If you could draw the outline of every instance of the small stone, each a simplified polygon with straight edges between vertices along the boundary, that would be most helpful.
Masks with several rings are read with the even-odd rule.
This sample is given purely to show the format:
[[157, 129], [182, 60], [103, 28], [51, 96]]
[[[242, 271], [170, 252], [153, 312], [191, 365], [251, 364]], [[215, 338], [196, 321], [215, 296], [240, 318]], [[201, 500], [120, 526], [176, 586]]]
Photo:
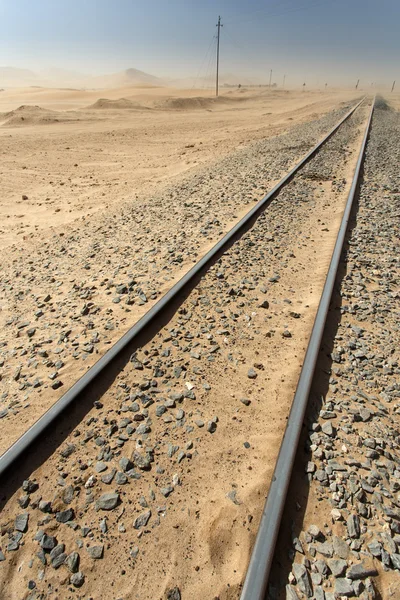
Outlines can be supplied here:
[[346, 575], [350, 580], [364, 579], [368, 577], [373, 577], [378, 575], [377, 570], [372, 566], [365, 566], [361, 563], [357, 563], [352, 565], [348, 570]]
[[51, 513], [52, 511], [52, 509], [51, 502], [42, 500], [39, 503], [38, 507], [41, 512], [47, 513]]
[[114, 509], [117, 505], [119, 501], [120, 498], [118, 493], [106, 493], [101, 496], [96, 502], [96, 507], [97, 509], [106, 510], [110, 510]]
[[353, 587], [352, 582], [350, 579], [342, 578], [337, 578], [335, 581], [335, 594], [340, 597], [341, 596], [351, 597], [355, 596], [355, 593]]
[[62, 565], [64, 564], [67, 557], [68, 556], [64, 553], [62, 553], [58, 555], [51, 560], [51, 565], [52, 563], [53, 568], [57, 569]]
[[308, 527], [307, 531], [312, 538], [317, 539], [321, 534], [320, 530], [316, 525], [312, 524]]
[[255, 370], [252, 368], [251, 367], [248, 371], [247, 376], [249, 379], [255, 379], [257, 378], [257, 374]]
[[73, 520], [75, 515], [73, 509], [70, 508], [63, 511], [61, 511], [56, 513], [56, 518], [57, 522], [64, 523], [66, 523]]
[[91, 546], [87, 548], [87, 551], [90, 557], [94, 559], [100, 559], [103, 557], [104, 549], [104, 545], [99, 545], [95, 546]]
[[67, 556], [65, 562], [67, 566], [71, 573], [77, 573], [79, 568], [80, 557], [78, 553], [77, 552], [73, 552]]
[[50, 551], [57, 546], [57, 541], [55, 537], [44, 534], [42, 538], [41, 539], [40, 544], [43, 549], [47, 551]]
[[301, 592], [302, 592], [309, 598], [313, 596], [313, 592], [308, 572], [306, 568], [303, 564], [295, 563], [292, 566], [292, 570], [296, 580], [298, 586]]
[[127, 475], [126, 474], [121, 472], [117, 472], [115, 476], [115, 480], [116, 484], [120, 485], [124, 485], [127, 483], [128, 479]]
[[180, 591], [178, 587], [175, 587], [167, 591], [166, 595], [166, 599], [169, 600], [181, 600], [181, 595]]
[[335, 430], [331, 422], [327, 421], [329, 422], [324, 423], [321, 428], [324, 433], [328, 436], [330, 437], [334, 437], [335, 433]]
[[359, 518], [357, 514], [350, 514], [347, 520], [347, 528], [349, 537], [355, 539], [360, 537], [360, 523]]
[[70, 577], [70, 580], [71, 584], [78, 588], [82, 586], [85, 580], [83, 573], [79, 572], [75, 573]]
[[329, 560], [329, 567], [334, 577], [339, 577], [344, 574], [348, 566], [346, 561], [341, 559], [331, 559], [333, 560]]
[[38, 490], [39, 486], [37, 483], [32, 481], [28, 479], [23, 482], [22, 487], [23, 491], [28, 492], [26, 493], [30, 494]]
[[213, 421], [209, 421], [207, 425], [207, 431], [212, 434], [213, 433], [215, 432], [217, 428], [217, 424]]
[[146, 526], [151, 516], [151, 510], [150, 510], [143, 513], [136, 518], [133, 525], [135, 529], [139, 529]]
[[346, 560], [348, 558], [350, 551], [350, 549], [348, 545], [345, 541], [340, 538], [334, 535], [333, 539], [333, 543], [334, 553], [342, 559]]
[[14, 526], [15, 530], [24, 533], [26, 532], [28, 527], [29, 513], [24, 513], [17, 515]]

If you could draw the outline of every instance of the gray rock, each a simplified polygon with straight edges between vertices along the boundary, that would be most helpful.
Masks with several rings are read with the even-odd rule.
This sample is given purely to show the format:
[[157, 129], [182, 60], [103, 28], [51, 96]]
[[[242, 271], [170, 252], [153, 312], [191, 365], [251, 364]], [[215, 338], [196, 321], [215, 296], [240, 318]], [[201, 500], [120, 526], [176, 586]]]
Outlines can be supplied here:
[[112, 510], [118, 505], [119, 501], [120, 498], [118, 493], [106, 493], [101, 496], [96, 502], [96, 507], [97, 509], [106, 510]]
[[80, 557], [78, 553], [76, 552], [71, 552], [66, 558], [65, 563], [71, 573], [77, 573], [79, 568]]
[[303, 592], [306, 596], [310, 598], [313, 596], [313, 592], [311, 583], [309, 575], [307, 570], [304, 565], [295, 562], [292, 566], [292, 570], [296, 580], [298, 586], [301, 592]]
[[181, 595], [180, 591], [178, 587], [174, 587], [174, 588], [168, 590], [166, 594], [166, 596], [167, 600], [181, 600]]
[[357, 514], [350, 514], [347, 520], [347, 526], [348, 536], [351, 538], [356, 539], [360, 537], [360, 522], [359, 518]]
[[56, 518], [57, 522], [64, 523], [66, 523], [73, 520], [75, 515], [73, 509], [70, 508], [63, 511], [57, 512], [56, 514]]
[[333, 546], [335, 555], [340, 556], [338, 557], [345, 560], [349, 557], [350, 549], [347, 543], [342, 539], [336, 536], [333, 536]]
[[352, 565], [348, 570], [346, 575], [348, 579], [354, 580], [361, 579], [365, 579], [368, 577], [373, 577], [378, 575], [377, 570], [372, 566], [366, 566], [362, 563], [358, 563]]
[[71, 584], [78, 588], [82, 586], [85, 580], [85, 578], [82, 572], [78, 572], [71, 575], [70, 580]]
[[257, 378], [257, 374], [255, 370], [252, 368], [251, 367], [248, 371], [247, 375], [249, 379], [255, 379]]
[[146, 526], [151, 516], [151, 510], [148, 510], [140, 515], [136, 518], [133, 525], [135, 529], [139, 529]]
[[28, 530], [29, 513], [23, 513], [16, 516], [14, 526], [15, 530], [24, 533]]
[[50, 555], [50, 560], [52, 560], [63, 553], [65, 549], [65, 544], [60, 543], [62, 544], [57, 544], [51, 551], [49, 557]]
[[94, 559], [99, 559], [103, 558], [104, 549], [104, 545], [95, 545], [97, 546], [93, 546], [87, 547], [87, 551], [90, 557]]
[[332, 557], [333, 555], [333, 545], [329, 542], [323, 542], [325, 543], [320, 543], [316, 545], [316, 548], [317, 552], [318, 552], [324, 556], [328, 557]]
[[41, 539], [40, 544], [43, 550], [48, 551], [50, 551], [57, 546], [57, 541], [55, 537], [44, 534]]
[[47, 513], [51, 513], [52, 511], [52, 506], [50, 501], [47, 501], [41, 500], [39, 503], [38, 507], [41, 512]]
[[149, 470], [151, 466], [152, 459], [151, 457], [148, 453], [146, 454], [142, 454], [136, 451], [133, 454], [132, 459], [135, 466], [142, 470]]
[[64, 564], [67, 557], [68, 556], [64, 553], [60, 553], [62, 554], [59, 554], [52, 559], [51, 560], [51, 564], [53, 567], [53, 568], [57, 569], [62, 565]]
[[286, 600], [300, 600], [300, 599], [295, 589], [295, 588], [288, 584], [287, 584], [285, 589], [286, 593]]
[[400, 554], [396, 553], [392, 553], [390, 556], [391, 561], [394, 569], [399, 570], [400, 570]]
[[335, 593], [339, 596], [354, 597], [355, 595], [354, 589], [352, 583], [353, 582], [349, 579], [343, 578], [337, 578], [335, 581]]
[[207, 430], [209, 433], [213, 433], [215, 432], [217, 428], [217, 424], [213, 421], [209, 421], [207, 425]]
[[329, 560], [329, 567], [332, 573], [335, 577], [339, 577], [343, 575], [345, 572], [348, 566], [346, 561], [342, 559], [331, 559], [333, 560]]

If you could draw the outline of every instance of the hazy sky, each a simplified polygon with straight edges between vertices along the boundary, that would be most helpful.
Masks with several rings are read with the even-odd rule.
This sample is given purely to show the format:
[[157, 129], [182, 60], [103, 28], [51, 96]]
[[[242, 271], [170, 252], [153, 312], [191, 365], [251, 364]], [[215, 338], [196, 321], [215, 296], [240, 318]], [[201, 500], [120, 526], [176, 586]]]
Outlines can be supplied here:
[[304, 80], [311, 83], [327, 81], [331, 84], [351, 82], [360, 77], [365, 81], [389, 84], [394, 78], [400, 80], [400, 0], [115, 0], [0, 0], [0, 66], [24, 67], [35, 70], [56, 67], [76, 70], [91, 74], [109, 73], [132, 67], [160, 76], [180, 77], [205, 73], [213, 68], [215, 24], [220, 13], [224, 26], [221, 33], [221, 71], [264, 77], [268, 82], [269, 70], [273, 68], [273, 81], [281, 82], [284, 73], [288, 74], [288, 82]]

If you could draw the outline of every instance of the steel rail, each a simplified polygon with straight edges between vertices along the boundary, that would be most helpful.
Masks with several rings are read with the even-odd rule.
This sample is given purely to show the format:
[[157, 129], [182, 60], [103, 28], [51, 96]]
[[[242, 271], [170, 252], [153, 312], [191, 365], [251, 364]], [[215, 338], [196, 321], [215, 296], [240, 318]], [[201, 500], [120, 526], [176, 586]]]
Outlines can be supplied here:
[[283, 512], [297, 450], [311, 386], [325, 325], [327, 315], [335, 282], [349, 220], [357, 187], [372, 119], [375, 101], [374, 97], [362, 142], [353, 178], [324, 286], [294, 398], [265, 504], [242, 591], [240, 600], [264, 600], [266, 596], [268, 581]]
[[263, 207], [268, 201], [272, 199], [293, 176], [331, 137], [337, 130], [355, 111], [365, 99], [364, 96], [329, 132], [326, 136], [311, 149], [267, 194], [210, 250], [133, 326], [51, 407], [7, 450], [0, 457], [0, 478], [29, 448], [45, 431], [78, 397], [126, 347], [136, 337], [148, 326], [187, 285], [229, 242]]

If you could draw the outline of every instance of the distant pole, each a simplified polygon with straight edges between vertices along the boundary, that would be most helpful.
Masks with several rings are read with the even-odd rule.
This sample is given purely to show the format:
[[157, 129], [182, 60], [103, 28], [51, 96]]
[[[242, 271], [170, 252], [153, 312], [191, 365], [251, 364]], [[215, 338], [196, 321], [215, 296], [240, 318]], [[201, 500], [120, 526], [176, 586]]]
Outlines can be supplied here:
[[221, 23], [221, 18], [219, 15], [217, 25], [216, 25], [218, 29], [217, 40], [217, 56], [216, 77], [216, 97], [218, 97], [219, 77], [219, 58], [220, 38], [220, 29], [223, 25]]
[[284, 74], [283, 79], [283, 90], [285, 86], [285, 84], [286, 74], [285, 76]]
[[305, 90], [306, 83], [303, 83], [303, 93]]
[[271, 87], [272, 75], [272, 70], [271, 68], [270, 72], [269, 87]]
[[327, 88], [327, 83], [325, 83], [325, 91]]
[[355, 89], [357, 90], [358, 89], [359, 81], [360, 81], [358, 78]]
[[394, 80], [392, 85], [391, 92], [395, 91], [394, 90], [396, 81]]

